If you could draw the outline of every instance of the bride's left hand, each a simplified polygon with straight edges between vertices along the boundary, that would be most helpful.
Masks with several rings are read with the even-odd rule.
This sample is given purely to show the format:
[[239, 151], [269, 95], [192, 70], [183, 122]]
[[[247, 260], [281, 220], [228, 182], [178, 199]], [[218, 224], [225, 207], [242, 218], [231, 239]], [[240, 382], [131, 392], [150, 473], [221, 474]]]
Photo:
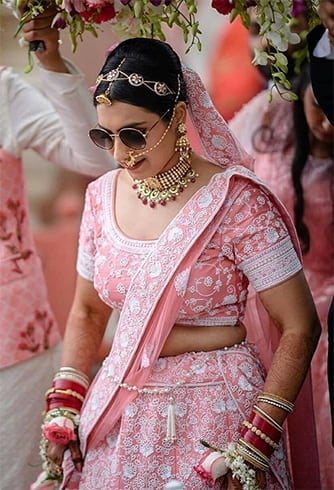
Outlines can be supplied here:
[[[229, 471], [224, 478], [221, 488], [221, 490], [243, 490], [243, 486], [241, 482], [237, 479], [233, 477], [231, 471]], [[256, 478], [258, 486], [259, 489], [264, 490], [266, 487], [266, 479], [265, 472], [264, 472], [260, 470], [256, 470]]]

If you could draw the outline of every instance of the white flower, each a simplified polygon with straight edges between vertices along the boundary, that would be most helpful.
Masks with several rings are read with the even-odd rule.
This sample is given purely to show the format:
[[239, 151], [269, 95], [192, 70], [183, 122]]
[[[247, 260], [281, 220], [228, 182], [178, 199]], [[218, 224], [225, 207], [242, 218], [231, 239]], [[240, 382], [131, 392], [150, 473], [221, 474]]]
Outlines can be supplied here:
[[38, 477], [35, 482], [30, 485], [30, 490], [56, 490], [60, 487], [59, 486], [57, 481], [48, 479], [49, 475], [48, 475], [47, 471], [42, 471], [38, 476]]
[[219, 478], [227, 473], [228, 469], [225, 459], [221, 452], [210, 449], [202, 456], [199, 462], [194, 468], [203, 481], [204, 481], [211, 485]]

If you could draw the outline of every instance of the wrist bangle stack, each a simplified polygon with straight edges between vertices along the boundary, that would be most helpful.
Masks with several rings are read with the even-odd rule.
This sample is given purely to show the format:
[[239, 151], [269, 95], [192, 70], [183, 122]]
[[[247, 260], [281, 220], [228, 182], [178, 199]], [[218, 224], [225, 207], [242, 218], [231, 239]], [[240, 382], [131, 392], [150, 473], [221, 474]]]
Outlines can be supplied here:
[[55, 480], [61, 482], [63, 477], [62, 467], [54, 464], [48, 457], [48, 444], [51, 442], [66, 446], [72, 441], [77, 440], [77, 432], [79, 424], [80, 411], [89, 385], [89, 378], [83, 372], [71, 367], [63, 367], [55, 374], [51, 388], [47, 390], [45, 395], [46, 399], [46, 405], [45, 414], [42, 426], [42, 438], [40, 444], [40, 452], [43, 463], [43, 470], [46, 472], [47, 480]]
[[283, 410], [287, 412], [287, 413], [291, 413], [293, 411], [294, 405], [293, 403], [275, 394], [265, 392], [261, 392], [257, 398], [257, 402], [265, 403], [274, 406]]
[[283, 429], [275, 420], [270, 417], [262, 410], [255, 406], [248, 420], [243, 421], [243, 427], [241, 431], [241, 436], [237, 445], [237, 452], [247, 461], [257, 468], [265, 471], [269, 469], [269, 460], [274, 450], [279, 449], [279, 442]]
[[53, 381], [52, 386], [46, 393], [46, 412], [60, 407], [69, 409], [74, 411], [79, 412], [83, 403], [89, 384], [89, 380], [87, 376], [80, 371], [70, 367], [62, 367], [56, 374]]

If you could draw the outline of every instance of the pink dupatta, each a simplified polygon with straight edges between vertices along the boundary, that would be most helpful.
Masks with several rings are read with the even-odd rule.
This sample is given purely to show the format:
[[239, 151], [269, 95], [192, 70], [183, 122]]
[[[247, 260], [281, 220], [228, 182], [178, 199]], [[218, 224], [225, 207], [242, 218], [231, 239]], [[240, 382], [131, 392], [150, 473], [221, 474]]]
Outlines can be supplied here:
[[[94, 381], [86, 399], [81, 421], [85, 438], [81, 437], [83, 453], [88, 447], [95, 447], [106, 435], [119, 419], [124, 409], [136, 396], [138, 392], [121, 389], [115, 381], [138, 387], [143, 387], [176, 320], [179, 307], [182, 301], [190, 269], [215, 232], [223, 216], [226, 199], [235, 175], [239, 175], [257, 182], [269, 191], [246, 167], [252, 167], [252, 160], [240, 146], [222, 118], [214, 108], [204, 87], [197, 74], [188, 68], [184, 68], [187, 90], [190, 101], [190, 114], [202, 140], [210, 142], [206, 155], [219, 165], [226, 167], [224, 172], [215, 176], [215, 185], [208, 185], [197, 192], [166, 229], [132, 281], [122, 311], [111, 351]], [[297, 489], [320, 488], [319, 471], [315, 433], [313, 426], [310, 378], [308, 377], [299, 398], [294, 414], [289, 416], [294, 434], [291, 438], [291, 457], [294, 482]], [[273, 198], [285, 219], [297, 251], [299, 246], [293, 225], [284, 207], [277, 198]], [[306, 432], [302, 422], [308, 419], [307, 445], [302, 437]], [[271, 326], [266, 335], [277, 337], [277, 329]], [[237, 168], [231, 163], [244, 165]], [[300, 407], [304, 415], [305, 419], [300, 416]], [[264, 323], [269, 326], [268, 315]]]

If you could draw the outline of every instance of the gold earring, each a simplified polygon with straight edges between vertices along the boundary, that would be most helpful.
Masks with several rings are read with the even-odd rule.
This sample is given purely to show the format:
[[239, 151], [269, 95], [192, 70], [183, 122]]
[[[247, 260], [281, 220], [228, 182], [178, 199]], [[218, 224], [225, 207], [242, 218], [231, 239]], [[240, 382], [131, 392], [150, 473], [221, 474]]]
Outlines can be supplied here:
[[178, 124], [177, 129], [178, 137], [176, 141], [175, 147], [175, 151], [179, 152], [180, 154], [180, 160], [184, 161], [189, 162], [190, 158], [191, 147], [187, 135], [187, 130], [186, 126], [184, 122], [182, 122]]

